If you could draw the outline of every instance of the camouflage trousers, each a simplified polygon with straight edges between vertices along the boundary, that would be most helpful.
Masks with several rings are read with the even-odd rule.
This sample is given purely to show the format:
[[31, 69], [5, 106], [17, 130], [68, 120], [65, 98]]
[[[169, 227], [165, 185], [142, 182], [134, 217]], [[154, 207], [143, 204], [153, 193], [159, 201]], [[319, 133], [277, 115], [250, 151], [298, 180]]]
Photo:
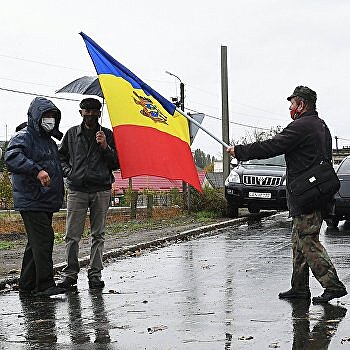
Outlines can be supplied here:
[[309, 268], [322, 287], [330, 291], [341, 290], [346, 288], [340, 280], [327, 252], [319, 240], [319, 234], [323, 219], [320, 211], [315, 211], [310, 214], [303, 214], [293, 218], [292, 237], [293, 263], [293, 270], [291, 282], [292, 288], [296, 290], [309, 290]]

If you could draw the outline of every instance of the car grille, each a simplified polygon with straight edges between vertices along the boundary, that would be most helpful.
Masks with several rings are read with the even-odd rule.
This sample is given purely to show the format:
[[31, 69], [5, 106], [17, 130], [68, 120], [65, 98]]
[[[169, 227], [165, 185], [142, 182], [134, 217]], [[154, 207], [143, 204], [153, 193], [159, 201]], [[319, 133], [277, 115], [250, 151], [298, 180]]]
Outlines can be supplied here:
[[279, 186], [281, 183], [281, 177], [269, 176], [260, 176], [244, 175], [243, 178], [243, 184], [248, 185], [268, 186]]

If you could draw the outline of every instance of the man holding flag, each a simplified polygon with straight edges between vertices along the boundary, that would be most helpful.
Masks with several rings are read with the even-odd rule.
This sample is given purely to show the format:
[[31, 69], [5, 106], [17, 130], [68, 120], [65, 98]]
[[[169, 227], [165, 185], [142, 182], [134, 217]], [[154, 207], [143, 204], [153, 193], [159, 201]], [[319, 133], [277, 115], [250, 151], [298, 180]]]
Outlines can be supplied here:
[[79, 248], [79, 242], [83, 234], [88, 208], [90, 211], [90, 222], [92, 241], [90, 257], [90, 265], [88, 271], [89, 287], [95, 289], [104, 287], [104, 283], [101, 279], [102, 264], [106, 218], [111, 196], [111, 186], [114, 179], [112, 170], [118, 169], [119, 165], [112, 133], [109, 129], [102, 127], [98, 122], [101, 112], [101, 102], [94, 98], [87, 98], [80, 101], [80, 113], [83, 118], [82, 124], [70, 128], [65, 135], [59, 149], [61, 162], [64, 175], [67, 179], [68, 192], [67, 203], [66, 236], [65, 234], [67, 264], [63, 271], [65, 278], [57, 285], [67, 289], [77, 283], [79, 268], [78, 256]]
[[[106, 102], [113, 129], [113, 134], [107, 129], [100, 127], [97, 122], [101, 106], [98, 100], [89, 98], [82, 101], [80, 113], [84, 118], [83, 123], [70, 129], [65, 136], [60, 149], [62, 166], [68, 185], [66, 240], [67, 265], [63, 270], [65, 277], [58, 285], [67, 288], [76, 284], [79, 270], [78, 255], [78, 244], [83, 232], [87, 209], [90, 208], [90, 217], [92, 236], [93, 237], [88, 275], [90, 288], [103, 288], [104, 284], [101, 279], [104, 226], [110, 195], [111, 182], [106, 183], [102, 174], [110, 173], [112, 178], [111, 170], [120, 165], [122, 178], [129, 178], [140, 175], [152, 175], [172, 179], [181, 179], [201, 191], [198, 175], [190, 148], [190, 139], [188, 123], [185, 117], [177, 112], [175, 105], [164, 98], [106, 52], [84, 33], [80, 33], [83, 38], [98, 75], [103, 94]], [[118, 152], [117, 158], [113, 138]]]

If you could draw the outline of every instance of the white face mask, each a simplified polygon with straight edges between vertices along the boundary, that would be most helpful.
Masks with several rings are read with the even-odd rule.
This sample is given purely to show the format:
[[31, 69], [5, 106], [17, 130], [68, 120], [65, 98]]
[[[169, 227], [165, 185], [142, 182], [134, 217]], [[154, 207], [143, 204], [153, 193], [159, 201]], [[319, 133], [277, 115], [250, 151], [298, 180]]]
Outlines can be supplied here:
[[51, 117], [44, 117], [46, 118], [42, 118], [41, 125], [43, 129], [47, 132], [49, 132], [53, 130], [55, 125], [55, 118]]

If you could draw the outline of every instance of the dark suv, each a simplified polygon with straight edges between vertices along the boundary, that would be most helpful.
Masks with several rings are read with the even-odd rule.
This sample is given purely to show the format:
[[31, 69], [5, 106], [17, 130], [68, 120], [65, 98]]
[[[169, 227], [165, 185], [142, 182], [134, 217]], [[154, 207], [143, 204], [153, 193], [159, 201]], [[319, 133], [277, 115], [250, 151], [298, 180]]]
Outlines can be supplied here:
[[340, 220], [350, 220], [350, 156], [346, 156], [342, 161], [336, 171], [340, 182], [340, 188], [338, 192], [334, 196], [335, 201], [333, 210], [333, 214], [325, 220], [329, 228], [330, 227], [337, 227]]
[[225, 196], [228, 203], [228, 213], [230, 217], [236, 217], [238, 214], [238, 208], [248, 208], [250, 213], [257, 213], [262, 209], [270, 209], [287, 210], [286, 191], [286, 165], [284, 155], [280, 155], [268, 159], [258, 160], [251, 160], [243, 162], [239, 162], [237, 166], [233, 168], [225, 181]]

